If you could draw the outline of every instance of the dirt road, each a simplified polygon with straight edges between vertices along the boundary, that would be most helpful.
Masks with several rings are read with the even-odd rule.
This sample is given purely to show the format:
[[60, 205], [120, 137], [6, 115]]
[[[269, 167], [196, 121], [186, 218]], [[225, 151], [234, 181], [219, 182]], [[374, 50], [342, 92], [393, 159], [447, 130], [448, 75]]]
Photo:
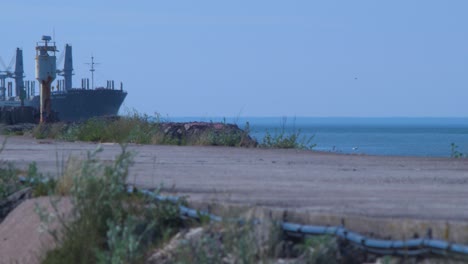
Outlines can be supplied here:
[[[468, 220], [468, 159], [363, 156], [343, 155], [290, 150], [254, 149], [215, 147], [195, 147], [132, 145], [130, 149], [136, 152], [135, 165], [131, 168], [129, 181], [137, 185], [147, 187], [156, 187], [162, 184], [180, 194], [189, 195], [192, 201], [224, 202], [292, 209], [302, 211], [376, 217], [396, 217], [447, 220]], [[12, 161], [22, 168], [33, 161], [37, 162], [39, 170], [56, 176], [70, 155], [85, 157], [87, 152], [96, 148], [98, 144], [84, 143], [57, 142], [50, 140], [38, 140], [27, 137], [9, 137], [0, 159]], [[99, 156], [105, 160], [112, 160], [121, 150], [119, 144], [101, 144], [104, 150]]]

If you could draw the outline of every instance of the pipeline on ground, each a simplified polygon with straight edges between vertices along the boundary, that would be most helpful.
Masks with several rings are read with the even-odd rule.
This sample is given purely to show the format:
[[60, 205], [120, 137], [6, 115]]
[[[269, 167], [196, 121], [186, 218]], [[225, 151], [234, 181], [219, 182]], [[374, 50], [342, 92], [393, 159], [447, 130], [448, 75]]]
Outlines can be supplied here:
[[[425, 238], [418, 238], [406, 240], [386, 240], [371, 238], [349, 230], [342, 226], [323, 226], [305, 225], [288, 222], [280, 222], [279, 224], [287, 236], [295, 237], [321, 235], [327, 235], [334, 236], [349, 242], [356, 246], [360, 249], [378, 255], [392, 255], [413, 257], [431, 254], [442, 256], [448, 256], [451, 254], [455, 254], [464, 256], [468, 256], [468, 245], [452, 243], [442, 240], [433, 239], [429, 237]], [[206, 217], [212, 221], [217, 222], [221, 222], [227, 220], [208, 212], [194, 209], [179, 204], [179, 208], [181, 217], [194, 219], [198, 220], [202, 217]], [[166, 196], [160, 195], [148, 190], [142, 189], [138, 189], [139, 192], [157, 201], [168, 201], [174, 203], [179, 203], [180, 198], [176, 196]], [[129, 185], [128, 192], [134, 192], [135, 188]], [[238, 219], [239, 222], [245, 222], [244, 220]], [[261, 223], [257, 219], [256, 223]]]

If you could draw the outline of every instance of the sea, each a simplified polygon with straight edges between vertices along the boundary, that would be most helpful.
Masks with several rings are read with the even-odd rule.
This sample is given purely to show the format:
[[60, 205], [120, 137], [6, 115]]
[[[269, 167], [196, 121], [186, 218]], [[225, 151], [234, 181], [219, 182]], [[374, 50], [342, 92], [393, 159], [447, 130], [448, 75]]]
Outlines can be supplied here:
[[309, 141], [316, 146], [312, 150], [318, 151], [351, 154], [405, 156], [438, 157], [450, 157], [456, 155], [468, 155], [468, 118], [348, 118], [326, 117], [320, 118], [312, 117], [221, 117], [179, 117], [175, 118], [167, 118], [166, 121], [181, 122], [195, 121], [210, 122], [223, 122], [236, 124], [245, 129], [247, 122], [250, 130], [250, 135], [254, 137], [261, 143], [267, 132], [271, 135], [298, 133], [300, 140]]

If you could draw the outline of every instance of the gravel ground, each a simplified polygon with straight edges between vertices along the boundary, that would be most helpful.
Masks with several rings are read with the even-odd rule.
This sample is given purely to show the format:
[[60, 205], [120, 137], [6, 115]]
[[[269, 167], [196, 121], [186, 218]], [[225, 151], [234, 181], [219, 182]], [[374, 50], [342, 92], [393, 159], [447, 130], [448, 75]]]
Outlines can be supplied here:
[[[130, 149], [136, 152], [135, 165], [131, 168], [129, 182], [148, 188], [162, 185], [181, 195], [189, 195], [191, 201], [224, 202], [247, 205], [255, 205], [309, 212], [327, 213], [373, 217], [393, 217], [447, 220], [468, 220], [468, 159], [373, 156], [335, 154], [293, 150], [254, 149], [221, 147], [129, 145]], [[40, 170], [48, 173], [53, 176], [59, 174], [68, 157], [72, 155], [85, 158], [87, 151], [95, 149], [97, 144], [79, 142], [75, 143], [33, 139], [28, 137], [9, 137], [5, 148], [1, 154], [0, 159], [12, 161], [21, 167], [26, 167], [31, 161], [36, 161]], [[104, 143], [100, 157], [105, 160], [112, 160], [119, 152], [121, 148], [118, 144]]]

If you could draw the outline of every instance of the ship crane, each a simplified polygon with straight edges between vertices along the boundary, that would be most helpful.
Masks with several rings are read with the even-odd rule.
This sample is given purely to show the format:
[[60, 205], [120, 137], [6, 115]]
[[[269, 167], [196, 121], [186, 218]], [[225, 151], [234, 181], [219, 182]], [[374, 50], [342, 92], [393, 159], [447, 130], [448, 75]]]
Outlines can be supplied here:
[[[23, 54], [21, 49], [17, 47], [15, 56], [11, 60], [8, 68], [0, 57], [0, 62], [5, 70], [0, 71], [0, 92], [3, 99], [5, 99], [6, 95], [5, 90], [6, 90], [5, 83], [6, 78], [13, 78], [15, 81], [15, 95], [21, 99], [21, 106], [24, 106], [24, 101], [26, 94], [24, 84], [24, 75], [23, 58]], [[12, 73], [11, 69], [15, 61], [15, 71]]]
[[61, 70], [57, 69], [57, 74], [64, 77], [64, 88], [66, 92], [70, 91], [72, 88], [72, 77], [74, 74], [73, 69], [72, 48], [73, 47], [68, 44], [67, 43], [65, 47], [64, 58], [64, 66], [63, 70]]
[[2, 58], [0, 56], [0, 64], [2, 65], [3, 69], [4, 70], [0, 71], [1, 72], [5, 73], [3, 74], [6, 75], [11, 74], [12, 76], [13, 72], [11, 71], [12, 65], [13, 67], [14, 59], [16, 58], [12, 57], [8, 66], [8, 68]]
[[0, 64], [2, 65], [3, 69], [4, 70], [0, 71], [0, 95], [3, 101], [7, 97], [6, 92], [6, 79], [8, 78], [12, 78], [13, 76], [13, 72], [11, 72], [12, 65], [14, 60], [14, 58], [11, 59], [10, 63], [7, 67], [3, 60], [2, 60], [0, 56]]

